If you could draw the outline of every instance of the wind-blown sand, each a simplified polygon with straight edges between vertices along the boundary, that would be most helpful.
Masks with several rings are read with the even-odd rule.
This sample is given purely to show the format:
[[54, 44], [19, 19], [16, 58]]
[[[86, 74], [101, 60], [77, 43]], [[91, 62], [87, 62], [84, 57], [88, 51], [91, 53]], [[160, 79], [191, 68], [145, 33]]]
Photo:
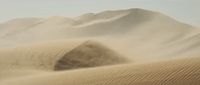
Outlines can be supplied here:
[[0, 85], [103, 85], [179, 85], [199, 85], [200, 83], [200, 36], [200, 30], [197, 28], [187, 24], [179, 22], [172, 18], [161, 13], [136, 8], [136, 9], [121, 10], [115, 11], [106, 11], [99, 13], [89, 13], [74, 18], [70, 18], [57, 16], [45, 18], [30, 18], [16, 19], [0, 24], [0, 69]]

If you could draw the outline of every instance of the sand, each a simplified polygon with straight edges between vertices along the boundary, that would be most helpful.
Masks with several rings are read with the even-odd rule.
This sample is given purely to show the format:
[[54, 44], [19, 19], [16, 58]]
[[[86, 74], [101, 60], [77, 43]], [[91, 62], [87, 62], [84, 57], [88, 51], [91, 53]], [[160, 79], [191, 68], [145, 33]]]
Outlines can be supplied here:
[[[67, 84], [74, 85], [103, 85], [101, 84], [108, 85], [138, 85], [199, 85], [200, 77], [199, 72], [200, 74], [200, 70], [197, 68], [200, 68], [199, 58], [184, 58], [186, 59], [181, 59], [166, 61], [155, 62], [142, 64], [128, 64], [112, 66], [103, 67], [95, 68], [84, 69], [67, 71], [50, 73], [41, 75], [37, 75], [26, 77], [22, 77], [18, 79], [14, 79], [2, 81], [0, 84], [3, 85], [56, 85], [54, 84], [62, 85], [69, 85]], [[24, 82], [19, 82], [19, 81], [23, 81]]]
[[0, 78], [0, 85], [103, 85], [179, 85], [200, 85], [200, 43], [200, 30], [196, 27], [183, 23], [161, 13], [137, 8], [134, 9], [105, 11], [100, 13], [92, 13], [84, 14], [80, 16], [72, 18], [60, 16], [56, 16], [45, 18], [24, 18], [11, 20], [0, 24]]

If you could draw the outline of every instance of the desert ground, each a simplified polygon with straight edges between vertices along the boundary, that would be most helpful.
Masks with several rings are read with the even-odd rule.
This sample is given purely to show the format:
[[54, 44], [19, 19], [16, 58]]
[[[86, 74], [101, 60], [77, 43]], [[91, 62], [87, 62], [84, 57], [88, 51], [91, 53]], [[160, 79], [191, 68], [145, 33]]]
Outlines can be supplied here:
[[184, 23], [162, 13], [154, 11], [137, 8], [131, 8], [133, 9], [119, 10], [110, 10], [97, 13], [88, 13], [75, 17], [55, 16], [44, 18], [20, 18], [7, 21], [0, 24], [0, 85], [200, 85], [200, 28]]

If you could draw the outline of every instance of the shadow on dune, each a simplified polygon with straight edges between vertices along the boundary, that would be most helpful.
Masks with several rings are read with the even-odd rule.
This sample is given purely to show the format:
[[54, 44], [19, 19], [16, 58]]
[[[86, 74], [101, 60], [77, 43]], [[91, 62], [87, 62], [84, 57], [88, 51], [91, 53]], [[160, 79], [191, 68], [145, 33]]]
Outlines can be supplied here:
[[82, 68], [93, 67], [109, 65], [118, 64], [128, 62], [128, 60], [122, 57], [122, 56], [108, 48], [96, 42], [92, 41], [86, 41], [79, 46], [75, 48], [69, 52], [68, 52], [56, 62], [54, 69], [55, 70], [62, 70], [73, 69]]

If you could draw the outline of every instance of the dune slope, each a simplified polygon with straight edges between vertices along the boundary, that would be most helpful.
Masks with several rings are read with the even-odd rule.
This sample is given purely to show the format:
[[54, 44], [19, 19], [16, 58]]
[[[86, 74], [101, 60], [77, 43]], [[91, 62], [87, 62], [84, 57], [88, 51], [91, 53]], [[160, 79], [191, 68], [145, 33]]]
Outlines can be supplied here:
[[[109, 49], [107, 47], [100, 44], [94, 41], [74, 41], [73, 42], [65, 41], [50, 42], [46, 43], [31, 44], [14, 48], [1, 49], [0, 52], [0, 68], [1, 68], [0, 72], [1, 76], [0, 79], [16, 77], [16, 76], [20, 77], [19, 73], [21, 76], [39, 73], [41, 72], [42, 73], [54, 71], [65, 70], [81, 68], [96, 67], [101, 66], [118, 64], [123, 63], [128, 63], [128, 59]], [[11, 74], [9, 75], [4, 75], [6, 74]], [[12, 71], [15, 70], [17, 71]]]
[[103, 85], [101, 84], [108, 85], [199, 85], [200, 81], [200, 58], [198, 57], [188, 58], [178, 59], [167, 61], [163, 61], [150, 63], [138, 64], [130, 64], [114, 66], [102, 67], [98, 68], [94, 68], [78, 70], [59, 72], [57, 72], [49, 74], [39, 75], [17, 79], [16, 79], [5, 81], [0, 82], [1, 85], [48, 85], [64, 85], [68, 84], [73, 85]]
[[109, 65], [115, 64], [126, 63], [128, 62], [128, 59], [124, 58], [126, 57], [123, 57], [117, 53], [100, 44], [93, 41], [86, 41], [79, 46], [73, 49], [69, 52], [68, 52], [55, 63], [55, 70], [60, 70], [75, 69], [80, 68], [93, 67]]

